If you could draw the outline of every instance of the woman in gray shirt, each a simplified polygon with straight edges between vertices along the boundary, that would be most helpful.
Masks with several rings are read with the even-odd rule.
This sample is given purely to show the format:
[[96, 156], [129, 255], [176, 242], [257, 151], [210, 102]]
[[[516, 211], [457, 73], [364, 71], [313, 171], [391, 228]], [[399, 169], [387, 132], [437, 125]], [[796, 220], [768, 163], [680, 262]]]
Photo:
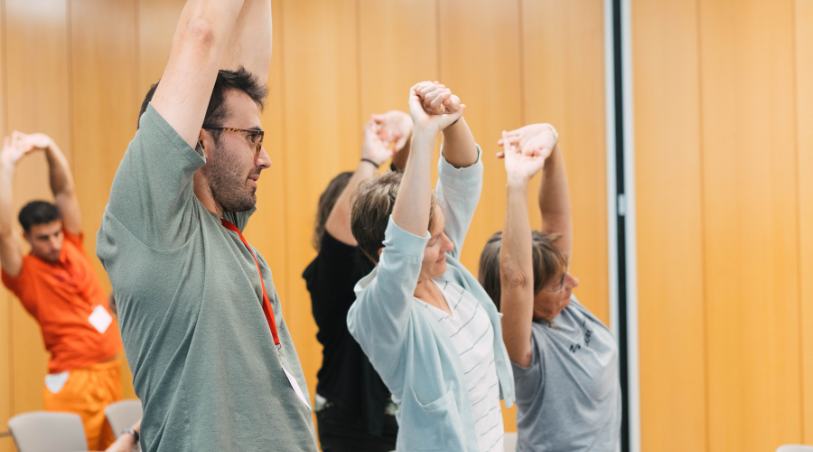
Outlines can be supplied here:
[[[610, 331], [571, 294], [580, 282], [568, 272], [572, 246], [572, 223], [565, 165], [557, 143], [558, 135], [550, 124], [533, 124], [511, 132], [504, 132], [499, 144], [505, 148], [497, 157], [504, 158], [507, 177], [507, 205], [504, 231], [494, 234], [481, 253], [479, 277], [481, 283], [502, 312], [503, 338], [512, 363], [516, 390], [518, 438], [517, 451], [615, 451], [619, 440], [621, 407], [617, 344]], [[531, 178], [539, 171], [543, 173], [538, 197], [542, 218], [542, 232], [531, 231], [527, 206], [527, 189]]]

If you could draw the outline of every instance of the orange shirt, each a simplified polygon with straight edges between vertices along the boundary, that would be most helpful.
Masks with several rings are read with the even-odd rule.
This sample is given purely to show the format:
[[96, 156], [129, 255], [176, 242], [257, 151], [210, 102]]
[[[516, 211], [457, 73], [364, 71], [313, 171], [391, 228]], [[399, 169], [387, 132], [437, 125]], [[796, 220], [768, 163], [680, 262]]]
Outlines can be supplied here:
[[89, 317], [95, 308], [100, 305], [109, 312], [108, 297], [83, 246], [83, 235], [75, 235], [64, 229], [64, 240], [59, 260], [54, 263], [48, 263], [30, 254], [24, 257], [20, 276], [14, 277], [2, 270], [2, 281], [21, 301], [26, 310], [35, 318], [40, 325], [46, 349], [50, 352], [49, 374], [85, 368], [113, 357], [123, 348], [116, 322], [112, 322], [102, 335], [90, 322]]

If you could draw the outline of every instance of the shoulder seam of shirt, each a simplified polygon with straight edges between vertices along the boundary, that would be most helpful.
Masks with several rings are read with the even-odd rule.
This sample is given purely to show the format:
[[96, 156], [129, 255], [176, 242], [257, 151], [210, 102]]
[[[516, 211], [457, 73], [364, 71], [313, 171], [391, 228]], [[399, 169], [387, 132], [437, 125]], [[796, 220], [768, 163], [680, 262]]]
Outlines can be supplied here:
[[133, 238], [145, 247], [153, 251], [160, 253], [164, 253], [176, 251], [185, 248], [187, 245], [188, 241], [182, 245], [178, 247], [167, 249], [156, 248], [147, 244], [142, 240], [130, 231], [128, 227], [123, 223], [108, 209], [106, 209], [105, 214], [110, 216], [113, 219]]
[[[198, 153], [197, 149], [189, 145], [161, 115], [150, 103], [150, 107], [160, 120], [160, 121], [156, 118], [147, 118], [148, 122], [152, 122], [157, 130], [173, 145], [183, 143], [184, 147], [182, 154], [190, 163], [196, 164], [201, 162], [206, 163], [205, 157]], [[173, 136], [166, 128], [168, 128], [175, 134]], [[188, 152], [190, 149], [192, 153]]]

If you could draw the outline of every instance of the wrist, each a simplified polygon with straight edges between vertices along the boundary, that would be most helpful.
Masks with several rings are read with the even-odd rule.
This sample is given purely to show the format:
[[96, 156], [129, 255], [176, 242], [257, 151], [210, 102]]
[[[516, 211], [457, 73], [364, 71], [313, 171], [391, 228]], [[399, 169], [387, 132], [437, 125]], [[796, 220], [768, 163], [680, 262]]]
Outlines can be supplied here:
[[412, 143], [422, 144], [431, 143], [433, 144], [436, 138], [439, 131], [433, 128], [416, 128], [411, 139]]
[[380, 168], [380, 163], [379, 163], [372, 159], [368, 157], [363, 156], [360, 161], [359, 165], [372, 168], [375, 168], [376, 170]]
[[443, 129], [444, 132], [453, 130], [454, 126], [458, 124], [461, 119], [464, 119], [461, 117], [459, 118], [447, 126]]
[[14, 171], [16, 163], [14, 162], [8, 162], [6, 163], [0, 163], [0, 172], [1, 172], [5, 175], [12, 175]]
[[507, 179], [506, 187], [510, 190], [520, 190], [525, 191], [527, 188], [530, 180], [524, 177], [518, 176], [513, 177], [509, 176]]
[[132, 428], [126, 428], [122, 430], [122, 434], [128, 434], [132, 436], [134, 441], [132, 442], [138, 442], [140, 436], [138, 431]]

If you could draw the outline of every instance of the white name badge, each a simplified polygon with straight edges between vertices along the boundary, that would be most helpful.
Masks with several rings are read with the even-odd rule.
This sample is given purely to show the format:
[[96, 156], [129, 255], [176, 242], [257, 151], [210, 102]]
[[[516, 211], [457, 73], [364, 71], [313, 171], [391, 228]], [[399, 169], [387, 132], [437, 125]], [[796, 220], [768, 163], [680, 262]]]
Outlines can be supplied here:
[[107, 310], [98, 304], [91, 314], [88, 319], [89, 323], [95, 327], [99, 332], [103, 335], [112, 322], [113, 318], [107, 311]]
[[295, 379], [283, 366], [283, 370], [295, 392], [300, 399], [308, 408], [310, 410], [311, 408], [307, 399], [304, 395]]
[[60, 373], [54, 374], [49, 374], [45, 376], [45, 384], [49, 391], [54, 394], [58, 393], [62, 389], [64, 385], [67, 381], [69, 376], [69, 371], [65, 371]]

